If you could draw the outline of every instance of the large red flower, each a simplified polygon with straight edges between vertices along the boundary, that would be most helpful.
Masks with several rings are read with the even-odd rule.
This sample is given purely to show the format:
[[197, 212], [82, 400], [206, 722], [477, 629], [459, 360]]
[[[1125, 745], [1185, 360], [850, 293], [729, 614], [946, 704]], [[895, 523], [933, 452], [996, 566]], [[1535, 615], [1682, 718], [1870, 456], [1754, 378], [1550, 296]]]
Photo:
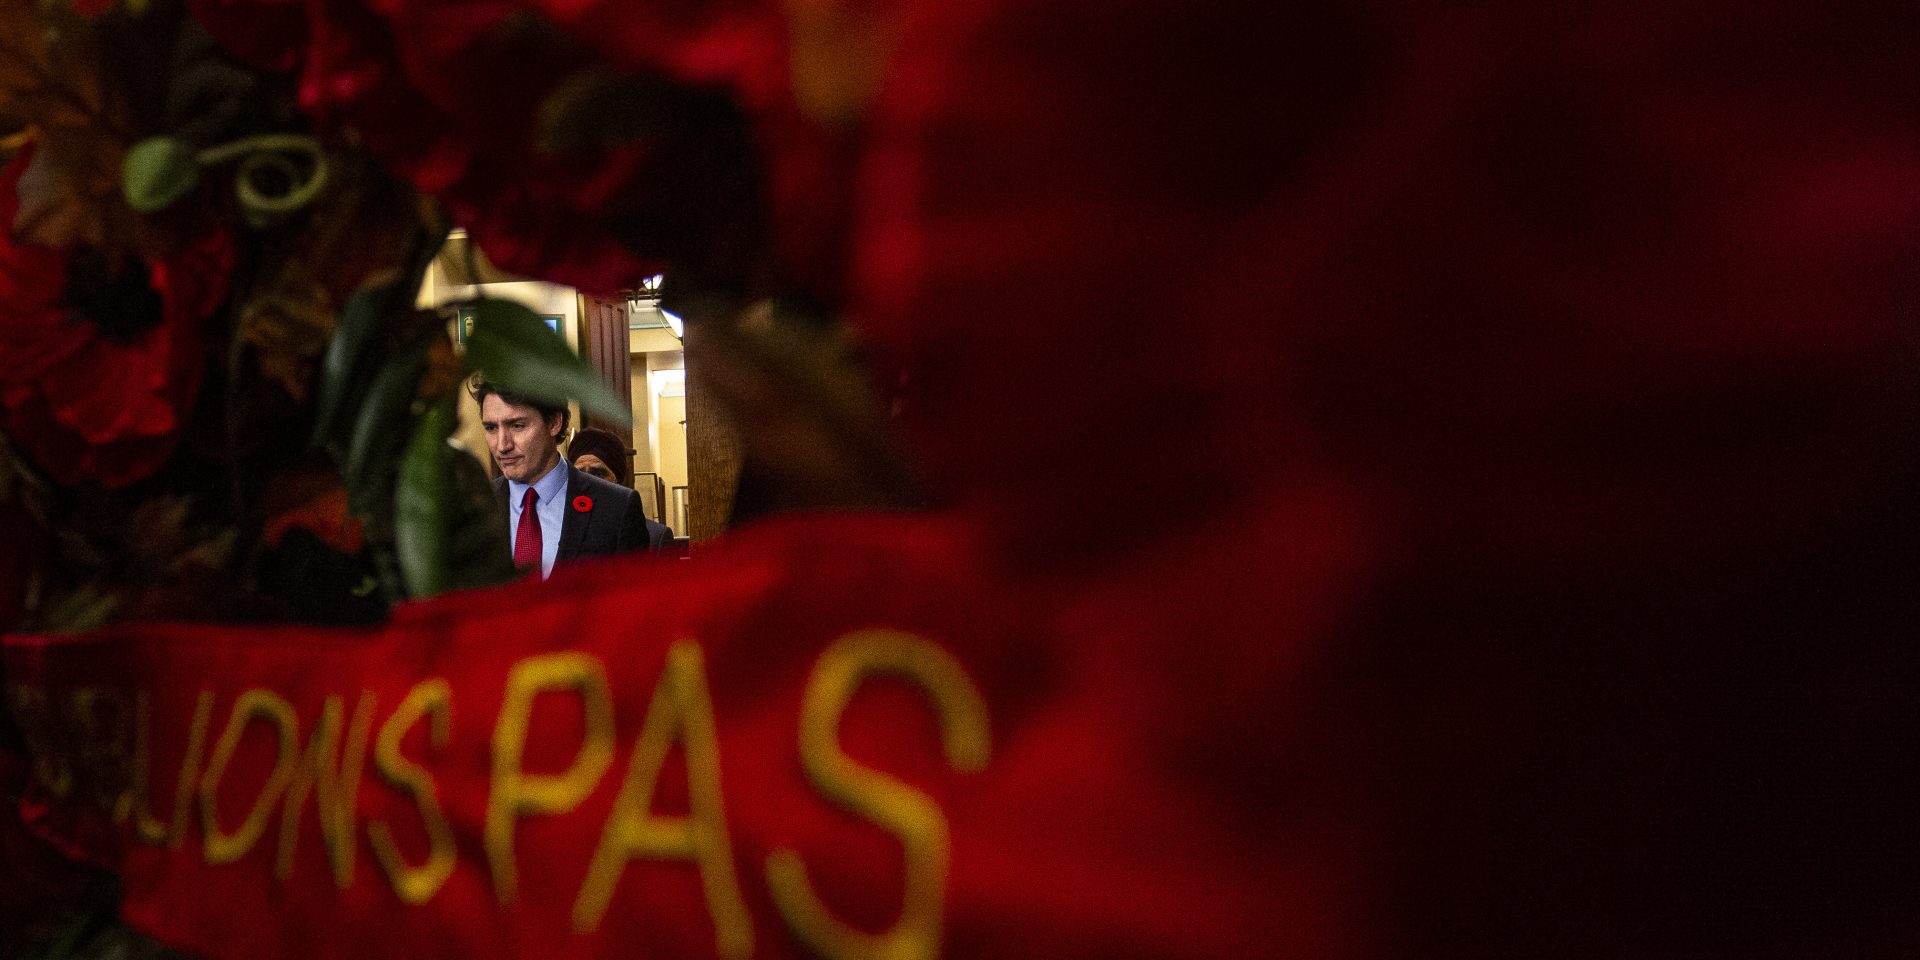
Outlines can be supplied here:
[[601, 293], [632, 287], [661, 265], [630, 253], [599, 220], [610, 190], [632, 189], [637, 164], [633, 150], [564, 155], [535, 150], [534, 131], [542, 99], [569, 73], [586, 62], [585, 50], [554, 29], [534, 29], [518, 3], [493, 0], [423, 3], [318, 0], [304, 5], [303, 19], [290, 22], [291, 7], [275, 0], [194, 0], [192, 11], [222, 45], [253, 64], [299, 68], [300, 102], [322, 132], [344, 133], [359, 141], [388, 168], [424, 192], [439, 197], [500, 268]]
[[[170, 453], [199, 385], [202, 359], [199, 324], [223, 302], [234, 253], [226, 235], [211, 232], [151, 262], [118, 266], [91, 252], [34, 247], [0, 234], [0, 426], [37, 464], [65, 484], [94, 479], [112, 488], [151, 474]], [[32, 154], [29, 148], [0, 174], [0, 223], [11, 224], [19, 207], [18, 182]]]
[[[545, 0], [312, 0], [298, 21], [286, 0], [192, 0], [193, 13], [224, 46], [252, 64], [299, 70], [301, 103], [322, 130], [348, 131], [394, 172], [441, 200], [496, 264], [509, 271], [602, 293], [632, 286], [696, 244], [720, 247], [720, 259], [745, 257], [737, 238], [751, 233], [751, 224], [770, 220], [784, 265], [781, 273], [824, 293], [838, 278], [844, 154], [836, 136], [800, 113], [790, 88], [787, 11], [765, 0], [668, 4]], [[603, 79], [643, 80], [611, 97], [628, 116], [587, 123], [589, 141], [604, 134], [605, 143], [542, 142], [542, 125], [593, 70]], [[721, 99], [737, 106], [750, 123], [744, 136], [701, 113]], [[665, 118], [656, 129], [633, 129], [638, 115]]]

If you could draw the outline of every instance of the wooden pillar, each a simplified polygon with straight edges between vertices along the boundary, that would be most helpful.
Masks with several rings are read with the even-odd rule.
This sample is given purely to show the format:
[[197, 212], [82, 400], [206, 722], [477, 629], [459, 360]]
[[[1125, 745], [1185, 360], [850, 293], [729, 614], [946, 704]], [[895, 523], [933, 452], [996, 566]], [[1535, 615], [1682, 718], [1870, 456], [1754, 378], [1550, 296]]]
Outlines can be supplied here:
[[724, 405], [711, 389], [702, 389], [690, 358], [686, 402], [687, 418], [689, 535], [695, 542], [708, 539], [724, 531], [731, 512], [740, 466], [739, 442]]
[[689, 538], [696, 543], [716, 536], [726, 529], [732, 510], [742, 462], [741, 443], [728, 408], [720, 393], [703, 380], [701, 360], [707, 349], [708, 331], [719, 325], [732, 323], [733, 312], [728, 305], [710, 300], [689, 304], [685, 342], [688, 479]]
[[[626, 404], [628, 411], [632, 409], [631, 384], [631, 360], [629, 330], [624, 302], [582, 295], [580, 306], [583, 325], [582, 344], [586, 358], [600, 376]], [[583, 426], [595, 426], [607, 429], [622, 437], [629, 436], [625, 429], [605, 419], [582, 413]]]

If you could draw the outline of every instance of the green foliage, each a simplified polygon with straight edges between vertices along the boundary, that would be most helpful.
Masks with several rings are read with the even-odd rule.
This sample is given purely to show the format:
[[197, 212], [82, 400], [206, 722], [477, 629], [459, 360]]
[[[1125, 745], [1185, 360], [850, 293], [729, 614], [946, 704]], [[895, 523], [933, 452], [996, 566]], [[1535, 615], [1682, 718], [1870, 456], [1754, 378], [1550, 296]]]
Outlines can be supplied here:
[[316, 448], [326, 448], [337, 442], [340, 429], [350, 415], [350, 399], [364, 394], [377, 374], [382, 334], [394, 329], [392, 321], [410, 313], [426, 270], [445, 241], [447, 229], [423, 227], [415, 235], [405, 271], [397, 280], [367, 285], [351, 297], [343, 307], [325, 351], [320, 371], [312, 445]]
[[672, 119], [673, 93], [671, 85], [657, 77], [622, 73], [597, 66], [582, 67], [557, 83], [540, 104], [536, 115], [535, 142], [541, 151], [551, 153], [606, 150], [666, 132]]
[[[501, 583], [514, 575], [506, 550], [505, 522], [484, 472], [473, 458], [459, 454], [447, 441], [457, 425], [457, 383], [436, 396], [422, 394], [433, 347], [445, 334], [435, 326], [406, 326], [408, 320], [431, 322], [409, 310], [416, 281], [371, 286], [351, 299], [341, 315], [322, 365], [314, 442], [333, 451], [347, 486], [351, 510], [361, 518], [387, 593], [392, 598], [431, 596], [447, 590]], [[624, 423], [631, 422], [626, 404], [530, 309], [509, 301], [486, 299], [475, 303], [473, 326], [466, 343], [465, 370], [482, 373], [503, 390], [550, 402], [578, 401], [584, 410]]]
[[16, 960], [192, 960], [188, 955], [176, 952], [128, 926], [117, 917], [121, 892], [117, 878], [102, 873], [96, 874], [74, 901], [38, 936], [31, 936], [23, 941], [5, 936], [18, 931], [0, 931], [0, 941], [13, 939], [18, 949], [5, 955]]
[[395, 491], [395, 544], [399, 564], [408, 590], [414, 596], [431, 596], [445, 591], [449, 579], [448, 546], [452, 450], [446, 442], [457, 421], [456, 397], [449, 396], [432, 405], [419, 420], [408, 443]]
[[150, 137], [134, 145], [126, 154], [122, 170], [122, 190], [130, 206], [141, 213], [150, 213], [165, 209], [191, 192], [199, 181], [199, 164], [192, 145], [172, 137]]
[[[350, 510], [359, 517], [385, 593], [394, 600], [504, 582], [514, 575], [506, 545], [505, 521], [483, 468], [473, 457], [460, 454], [447, 442], [457, 425], [459, 383], [449, 368], [435, 359], [446, 346], [440, 319], [413, 309], [421, 278], [444, 237], [444, 231], [423, 230], [402, 278], [362, 288], [342, 309], [321, 364], [312, 445], [332, 452], [348, 490]], [[484, 299], [475, 302], [472, 330], [466, 341], [465, 372], [481, 372], [503, 390], [555, 403], [576, 401], [588, 412], [626, 425], [632, 417], [626, 403], [532, 310], [511, 301]]]
[[630, 427], [631, 412], [627, 404], [530, 309], [512, 301], [485, 299], [475, 305], [472, 331], [466, 342], [466, 365], [469, 372], [477, 372], [501, 390], [553, 403], [578, 402], [583, 410]]
[[504, 546], [510, 542], [505, 511], [501, 509], [486, 471], [477, 459], [463, 455], [448, 456], [452, 476], [451, 493], [455, 509], [448, 517], [449, 588], [468, 588], [504, 583], [518, 575]]
[[411, 596], [430, 596], [452, 589], [505, 582], [515, 574], [503, 546], [506, 541], [505, 522], [486, 477], [475, 460], [456, 451], [447, 441], [457, 422], [457, 396], [448, 395], [430, 407], [416, 425], [400, 469], [394, 497], [395, 548], [405, 583]]
[[211, 164], [239, 158], [235, 175], [235, 193], [244, 221], [257, 228], [267, 226], [312, 203], [326, 187], [330, 179], [329, 162], [315, 137], [297, 134], [262, 134], [248, 137], [204, 151], [199, 156], [200, 163]]
[[389, 283], [366, 287], [350, 298], [340, 314], [322, 361], [312, 444], [317, 447], [326, 446], [334, 437], [346, 413], [347, 399], [362, 392], [374, 371], [367, 359], [398, 285]]
[[340, 465], [355, 513], [366, 514], [372, 502], [381, 497], [407, 434], [406, 425], [411, 415], [412, 402], [426, 368], [427, 338], [418, 338], [405, 345], [379, 369], [361, 400], [345, 455]]

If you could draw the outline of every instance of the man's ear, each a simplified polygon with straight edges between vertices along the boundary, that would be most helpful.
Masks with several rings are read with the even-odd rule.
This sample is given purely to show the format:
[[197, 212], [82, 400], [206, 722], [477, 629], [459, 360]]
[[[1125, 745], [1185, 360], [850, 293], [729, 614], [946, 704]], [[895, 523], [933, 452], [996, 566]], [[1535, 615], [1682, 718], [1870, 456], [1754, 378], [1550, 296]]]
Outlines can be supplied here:
[[546, 424], [548, 432], [556, 444], [560, 442], [563, 429], [563, 413], [554, 413], [546, 416]]

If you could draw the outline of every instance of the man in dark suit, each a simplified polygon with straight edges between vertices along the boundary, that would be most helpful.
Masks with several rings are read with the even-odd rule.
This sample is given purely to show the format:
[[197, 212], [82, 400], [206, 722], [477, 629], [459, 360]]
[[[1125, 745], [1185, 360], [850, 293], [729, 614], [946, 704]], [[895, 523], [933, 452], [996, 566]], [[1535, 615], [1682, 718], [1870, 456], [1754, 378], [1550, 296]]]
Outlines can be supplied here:
[[[611, 431], [598, 427], [584, 427], [575, 433], [566, 448], [565, 458], [580, 472], [612, 482], [623, 487], [631, 487], [629, 471], [630, 453], [624, 441]], [[671, 528], [648, 517], [645, 521], [647, 528], [650, 548], [657, 549], [667, 546], [673, 538]]]
[[634, 490], [587, 475], [561, 460], [558, 443], [567, 426], [568, 409], [501, 392], [483, 381], [475, 383], [471, 392], [480, 406], [482, 423], [490, 452], [502, 475], [494, 480], [496, 496], [506, 510], [514, 563], [525, 570], [537, 568], [545, 579], [556, 565], [584, 557], [647, 549], [651, 546], [642, 503]]

